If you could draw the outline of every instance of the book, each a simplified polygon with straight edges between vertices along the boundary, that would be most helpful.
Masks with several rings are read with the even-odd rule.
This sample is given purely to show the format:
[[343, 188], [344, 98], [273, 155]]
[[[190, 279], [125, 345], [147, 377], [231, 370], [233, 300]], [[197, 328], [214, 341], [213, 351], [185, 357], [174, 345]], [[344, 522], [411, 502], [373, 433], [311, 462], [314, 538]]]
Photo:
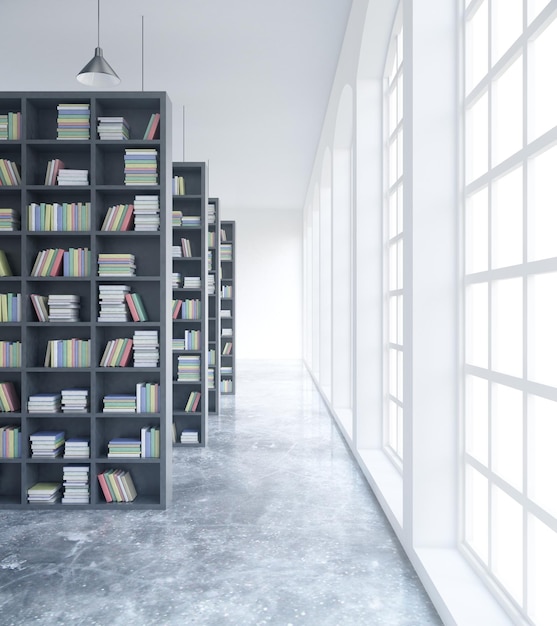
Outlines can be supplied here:
[[124, 296], [133, 320], [136, 321], [148, 321], [147, 315], [141, 296], [137, 293], [128, 293]]
[[4, 250], [0, 249], [0, 276], [2, 277], [13, 276], [12, 271], [7, 258], [6, 254]]
[[150, 140], [154, 139], [156, 133], [160, 122], [160, 113], [153, 113], [150, 118], [145, 131], [143, 139], [146, 140]]

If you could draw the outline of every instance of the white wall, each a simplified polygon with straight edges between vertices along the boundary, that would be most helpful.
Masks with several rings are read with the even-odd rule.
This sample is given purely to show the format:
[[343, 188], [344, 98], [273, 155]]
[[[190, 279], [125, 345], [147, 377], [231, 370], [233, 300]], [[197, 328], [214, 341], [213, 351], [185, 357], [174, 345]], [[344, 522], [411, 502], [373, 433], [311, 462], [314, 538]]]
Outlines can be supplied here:
[[[221, 198], [220, 207], [222, 220], [236, 220], [236, 290], [236, 358], [299, 359], [302, 354], [302, 212], [282, 210], [276, 211], [238, 210], [226, 211], [226, 198]], [[210, 190], [210, 196], [217, 195], [215, 190]]]

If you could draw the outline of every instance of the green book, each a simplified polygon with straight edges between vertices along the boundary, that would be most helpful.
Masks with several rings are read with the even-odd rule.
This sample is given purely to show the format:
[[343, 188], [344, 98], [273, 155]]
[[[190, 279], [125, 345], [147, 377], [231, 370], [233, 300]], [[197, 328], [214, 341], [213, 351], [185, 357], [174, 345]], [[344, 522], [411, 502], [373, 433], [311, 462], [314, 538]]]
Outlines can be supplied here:
[[4, 277], [8, 276], [12, 276], [12, 272], [4, 250], [0, 250], [0, 276]]

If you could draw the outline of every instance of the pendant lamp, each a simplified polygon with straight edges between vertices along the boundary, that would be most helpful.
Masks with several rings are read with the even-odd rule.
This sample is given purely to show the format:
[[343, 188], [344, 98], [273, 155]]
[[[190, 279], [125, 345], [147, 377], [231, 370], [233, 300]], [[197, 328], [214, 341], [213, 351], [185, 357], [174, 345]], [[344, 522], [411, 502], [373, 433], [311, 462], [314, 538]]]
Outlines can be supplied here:
[[84, 67], [77, 76], [77, 80], [84, 84], [89, 86], [102, 87], [114, 86], [120, 83], [120, 78], [104, 58], [102, 50], [100, 46], [100, 0], [97, 0], [98, 4], [98, 32], [97, 45], [94, 56]]

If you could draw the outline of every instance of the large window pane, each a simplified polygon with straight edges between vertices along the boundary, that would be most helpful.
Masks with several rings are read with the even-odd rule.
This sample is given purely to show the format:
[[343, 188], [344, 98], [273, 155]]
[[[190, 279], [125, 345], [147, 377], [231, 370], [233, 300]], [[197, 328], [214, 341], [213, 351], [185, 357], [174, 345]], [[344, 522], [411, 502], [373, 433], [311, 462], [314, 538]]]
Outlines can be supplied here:
[[493, 165], [498, 164], [522, 148], [523, 142], [522, 132], [523, 126], [523, 80], [522, 57], [521, 55], [493, 82], [492, 132], [493, 142], [492, 151]]
[[521, 166], [494, 181], [492, 196], [492, 269], [520, 264], [523, 260], [523, 171]]
[[488, 364], [488, 285], [484, 283], [470, 285], [466, 291], [466, 336], [465, 357], [468, 364], [480, 367], [487, 368]]
[[517, 39], [523, 31], [523, 0], [491, 0], [492, 4], [492, 64], [495, 64], [501, 57]]
[[557, 189], [557, 147], [553, 146], [530, 160], [528, 182], [529, 187], [528, 200], [528, 260], [534, 261], [557, 256], [557, 211], [556, 207]]
[[527, 0], [527, 4], [528, 20], [529, 23], [533, 21], [538, 15], [542, 10], [544, 8], [549, 4], [550, 0]]
[[494, 370], [514, 376], [521, 377], [523, 372], [523, 283], [521, 278], [496, 281], [492, 283], [492, 324], [491, 328], [492, 344], [492, 366]]
[[537, 626], [554, 626], [557, 614], [557, 595], [555, 585], [557, 578], [557, 533], [531, 514], [528, 519], [528, 565], [527, 576], [528, 598], [528, 614]]
[[489, 442], [489, 415], [488, 392], [488, 381], [484, 379], [469, 375], [465, 379], [465, 391], [466, 395], [465, 408], [466, 416], [465, 451], [487, 467], [489, 460], [489, 450], [488, 446]]
[[465, 539], [466, 543], [474, 550], [477, 555], [484, 563], [488, 563], [489, 535], [489, 486], [487, 478], [475, 469], [467, 465], [465, 473], [465, 502], [466, 506]]
[[523, 396], [521, 391], [499, 384], [492, 384], [492, 470], [519, 491], [523, 491]]
[[528, 314], [528, 378], [535, 382], [557, 387], [557, 368], [556, 364], [557, 346], [557, 273], [552, 272], [529, 277]]
[[492, 489], [492, 566], [494, 574], [504, 586], [518, 602], [522, 602], [523, 590], [523, 511], [519, 503], [498, 487], [493, 484]]
[[466, 204], [466, 214], [465, 237], [466, 241], [465, 250], [465, 271], [469, 274], [488, 270], [488, 265], [489, 219], [488, 188], [486, 187], [468, 198]]
[[486, 74], [488, 69], [488, 2], [485, 0], [482, 4], [476, 11], [466, 25], [466, 89], [467, 93], [471, 91]]
[[554, 20], [530, 45], [528, 60], [529, 64], [528, 73], [528, 130], [529, 140], [533, 140], [552, 128], [557, 124], [557, 84], [555, 76], [555, 60], [557, 56], [557, 20]]
[[557, 468], [557, 455], [556, 451], [557, 437], [557, 403], [531, 394], [528, 404], [528, 468], [527, 472], [528, 480], [528, 496], [541, 507], [557, 518], [557, 490], [556, 486]]
[[486, 91], [468, 110], [466, 116], [466, 179], [469, 183], [486, 172], [488, 168], [488, 135], [489, 131], [488, 120], [488, 95]]

